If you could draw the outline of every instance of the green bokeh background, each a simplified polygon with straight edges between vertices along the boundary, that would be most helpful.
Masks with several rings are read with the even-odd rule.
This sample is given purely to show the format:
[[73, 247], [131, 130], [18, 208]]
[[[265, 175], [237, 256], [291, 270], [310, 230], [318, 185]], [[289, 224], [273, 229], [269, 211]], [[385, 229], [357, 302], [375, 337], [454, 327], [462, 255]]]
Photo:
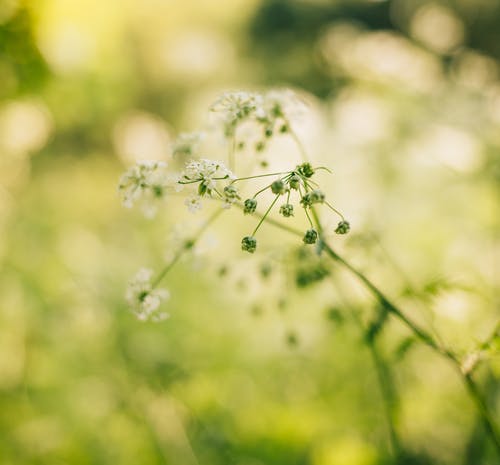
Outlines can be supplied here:
[[[352, 221], [352, 236], [332, 239], [334, 246], [364, 271], [414, 318], [462, 355], [474, 350], [491, 332], [499, 316], [500, 238], [500, 4], [499, 0], [283, 1], [241, 0], [0, 0], [0, 464], [373, 465], [393, 463], [383, 402], [370, 352], [352, 314], [358, 311], [366, 323], [377, 313], [376, 305], [354, 279], [335, 267], [326, 280], [303, 289], [293, 287], [296, 257], [279, 266], [275, 257], [296, 241], [267, 225], [262, 231], [262, 253], [248, 259], [239, 252], [240, 238], [253, 223], [233, 212], [209, 234], [197, 255], [186, 257], [164, 283], [173, 296], [167, 305], [171, 318], [159, 324], [137, 322], [126, 307], [123, 295], [128, 278], [143, 264], [159, 270], [175, 243], [170, 233], [175, 226], [188, 229], [194, 220], [172, 201], [153, 222], [121, 207], [115, 187], [122, 171], [137, 157], [168, 157], [174, 135], [203, 123], [207, 106], [222, 90], [286, 85], [301, 89], [313, 114], [302, 136], [314, 159], [333, 168], [334, 177], [323, 177], [327, 192]], [[437, 356], [413, 341], [405, 327], [389, 320], [378, 337], [378, 347], [394, 381], [396, 426], [407, 456], [400, 464], [499, 464], [457, 374]], [[500, 418], [499, 352], [491, 351], [476, 373], [495, 419]], [[293, 148], [276, 146], [267, 154], [279, 164]], [[277, 271], [268, 278], [258, 278], [260, 267], [270, 265]]]

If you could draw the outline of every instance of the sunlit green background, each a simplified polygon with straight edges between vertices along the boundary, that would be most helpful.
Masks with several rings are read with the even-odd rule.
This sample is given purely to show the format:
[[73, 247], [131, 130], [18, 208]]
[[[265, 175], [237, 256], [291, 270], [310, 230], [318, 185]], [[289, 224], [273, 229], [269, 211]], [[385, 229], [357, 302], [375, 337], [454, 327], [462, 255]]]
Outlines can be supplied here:
[[[279, 252], [296, 241], [269, 227], [262, 230], [261, 249], [252, 259], [242, 256], [238, 245], [249, 221], [240, 226], [238, 213], [207, 235], [195, 256], [187, 257], [164, 283], [173, 296], [167, 305], [171, 318], [159, 324], [138, 322], [124, 305], [126, 280], [144, 265], [159, 269], [175, 245], [171, 230], [187, 228], [196, 220], [173, 202], [152, 222], [121, 207], [115, 188], [120, 174], [135, 158], [169, 158], [171, 142], [179, 131], [196, 129], [204, 121], [206, 107], [222, 90], [286, 85], [302, 89], [311, 109], [299, 132], [313, 159], [334, 169], [334, 176], [324, 176], [325, 188], [352, 223], [352, 236], [331, 238], [333, 245], [363, 270], [414, 318], [463, 355], [489, 335], [500, 313], [500, 0], [393, 0], [389, 1], [277, 0], [0, 0], [0, 464], [373, 465], [393, 463], [382, 399], [371, 357], [352, 312], [369, 321], [377, 308], [364, 290], [350, 277], [334, 267], [326, 280], [303, 289], [293, 287], [294, 266], [259, 279], [259, 267], [275, 264], [273, 243]], [[456, 372], [434, 354], [411, 340], [406, 329], [390, 320], [377, 340], [396, 387], [396, 426], [409, 464], [492, 465], [499, 464]], [[500, 419], [500, 360], [494, 354], [479, 367], [478, 378], [496, 419]], [[285, 141], [267, 154], [275, 165], [296, 153]], [[335, 219], [324, 216], [333, 232]]]

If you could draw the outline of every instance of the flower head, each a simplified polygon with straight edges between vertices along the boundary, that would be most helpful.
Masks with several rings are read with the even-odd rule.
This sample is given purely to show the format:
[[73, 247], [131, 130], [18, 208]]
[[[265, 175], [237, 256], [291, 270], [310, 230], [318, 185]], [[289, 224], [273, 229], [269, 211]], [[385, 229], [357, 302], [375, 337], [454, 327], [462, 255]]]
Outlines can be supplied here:
[[167, 313], [159, 311], [160, 304], [169, 298], [169, 294], [167, 290], [163, 289], [154, 289], [151, 281], [153, 273], [151, 269], [142, 268], [137, 273], [129, 282], [125, 295], [126, 299], [132, 310], [139, 320], [146, 321], [146, 320], [159, 321], [166, 319], [169, 315]]
[[118, 188], [122, 199], [122, 203], [125, 207], [130, 208], [136, 203], [140, 203], [146, 216], [152, 217], [156, 212], [157, 207], [156, 203], [164, 197], [167, 188], [170, 184], [166, 173], [166, 162], [156, 161], [139, 161], [126, 172], [121, 177]]
[[190, 157], [194, 156], [197, 152], [200, 144], [203, 139], [204, 139], [205, 135], [203, 132], [192, 132], [190, 133], [180, 133], [175, 141], [173, 145], [173, 155], [176, 156], [176, 155]]
[[188, 209], [191, 213], [195, 213], [202, 209], [202, 205], [200, 197], [200, 196], [196, 195], [185, 198], [187, 199], [183, 202], [188, 208]]
[[198, 193], [201, 197], [206, 194], [211, 195], [216, 186], [216, 181], [227, 179], [235, 179], [234, 175], [230, 170], [225, 167], [224, 163], [218, 161], [206, 159], [195, 160], [187, 163], [184, 171], [182, 177], [186, 183], [194, 183], [199, 182], [198, 189]]
[[223, 93], [214, 103], [211, 107], [211, 110], [220, 114], [222, 118], [226, 137], [233, 136], [239, 123], [258, 116], [264, 113], [263, 106], [263, 99], [261, 95], [253, 92], [236, 91]]
[[299, 99], [296, 93], [289, 89], [283, 88], [285, 89], [275, 89], [266, 93], [264, 97], [264, 106], [267, 114], [275, 118], [280, 117], [284, 117], [287, 119], [293, 119], [298, 118], [304, 114], [306, 106], [303, 101]]

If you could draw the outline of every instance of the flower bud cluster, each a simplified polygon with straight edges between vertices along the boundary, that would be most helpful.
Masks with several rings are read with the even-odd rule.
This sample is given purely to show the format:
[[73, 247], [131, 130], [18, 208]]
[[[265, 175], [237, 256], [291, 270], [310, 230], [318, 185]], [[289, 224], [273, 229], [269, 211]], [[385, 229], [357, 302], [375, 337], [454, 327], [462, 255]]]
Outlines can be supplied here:
[[[295, 191], [299, 197], [301, 205], [310, 224], [310, 229], [308, 229], [303, 237], [303, 243], [309, 245], [314, 244], [318, 241], [319, 237], [318, 229], [314, 226], [308, 211], [313, 209], [316, 204], [321, 204], [325, 203], [331, 209], [342, 217], [342, 221], [339, 224], [335, 232], [339, 234], [346, 234], [349, 230], [349, 223], [344, 220], [341, 214], [330, 205], [326, 200], [326, 196], [320, 189], [316, 188], [317, 184], [312, 179], [317, 169], [314, 169], [310, 163], [305, 162], [297, 166], [295, 170], [278, 174], [279, 178], [275, 180], [270, 184], [256, 193], [253, 198], [249, 198], [244, 201], [243, 212], [246, 214], [255, 212], [257, 205], [256, 196], [268, 189], [276, 196], [275, 199], [251, 235], [244, 238], [242, 249], [251, 253], [255, 252], [257, 245], [255, 234], [265, 218], [269, 214], [278, 198], [286, 194], [287, 196], [286, 202], [279, 207], [279, 214], [285, 218], [289, 218], [294, 216], [294, 205], [290, 201], [292, 191]], [[252, 240], [251, 247], [247, 244], [249, 236]], [[255, 176], [251, 178], [257, 178], [261, 176]]]
[[[349, 224], [344, 218], [327, 200], [316, 179], [316, 173], [320, 170], [330, 171], [323, 167], [316, 167], [305, 161], [291, 170], [277, 173], [268, 173], [238, 178], [233, 174], [235, 163], [234, 152], [245, 143], [236, 140], [239, 126], [250, 122], [262, 132], [256, 146], [257, 151], [264, 150], [269, 139], [277, 134], [289, 134], [298, 145], [304, 160], [308, 159], [291, 125], [295, 110], [301, 107], [300, 101], [289, 91], [274, 91], [263, 94], [252, 92], [237, 92], [225, 93], [211, 106], [211, 110], [220, 117], [223, 132], [228, 141], [228, 165], [221, 161], [197, 157], [203, 133], [181, 133], [173, 144], [172, 156], [189, 157], [181, 173], [167, 173], [167, 163], [159, 161], [139, 161], [120, 178], [119, 189], [123, 204], [128, 208], [138, 203], [149, 217], [156, 211], [159, 201], [167, 197], [169, 190], [186, 193], [184, 202], [190, 212], [198, 212], [202, 207], [203, 199], [209, 197], [219, 201], [225, 209], [237, 204], [245, 215], [256, 214], [260, 218], [253, 232], [242, 239], [240, 249], [253, 254], [257, 249], [257, 232], [276, 206], [279, 216], [288, 220], [302, 210], [309, 225], [302, 238], [303, 244], [310, 245], [320, 242], [322, 230], [315, 208], [326, 206], [340, 216], [341, 220], [334, 231], [338, 234], [346, 234], [350, 228]], [[139, 319], [146, 320], [151, 319], [160, 320], [168, 315], [159, 312], [160, 303], [169, 297], [168, 291], [156, 288], [157, 282], [151, 282], [152, 270], [142, 268], [130, 282], [125, 295], [130, 306]], [[242, 202], [242, 198], [239, 181], [268, 179], [270, 183]], [[263, 201], [258, 196], [266, 191], [275, 198], [266, 206], [264, 214], [257, 214], [257, 207]], [[172, 268], [170, 263], [159, 276], [163, 277]], [[184, 247], [184, 252], [191, 248]]]
[[163, 198], [168, 187], [172, 187], [179, 191], [183, 187], [177, 184], [177, 179], [168, 175], [166, 169], [167, 163], [159, 161], [138, 161], [135, 165], [128, 169], [122, 176], [119, 181], [118, 190], [122, 200], [122, 204], [127, 208], [132, 208], [136, 203], [140, 205], [146, 217], [153, 217], [156, 213], [158, 201]]
[[142, 268], [138, 272], [129, 282], [125, 296], [127, 302], [139, 320], [144, 320], [160, 321], [167, 318], [169, 314], [159, 311], [160, 304], [169, 298], [169, 294], [167, 290], [163, 289], [154, 289], [151, 280], [153, 273], [151, 269]]
[[[287, 89], [278, 89], [263, 94], [242, 91], [228, 92], [221, 95], [211, 107], [211, 110], [219, 116], [222, 122], [224, 134], [227, 138], [235, 138], [239, 124], [252, 121], [260, 130], [259, 140], [255, 144], [255, 151], [262, 152], [266, 147], [267, 141], [276, 134], [286, 134], [290, 132], [290, 121], [304, 114], [305, 105], [293, 92]], [[246, 144], [242, 141], [236, 145], [241, 148]]]

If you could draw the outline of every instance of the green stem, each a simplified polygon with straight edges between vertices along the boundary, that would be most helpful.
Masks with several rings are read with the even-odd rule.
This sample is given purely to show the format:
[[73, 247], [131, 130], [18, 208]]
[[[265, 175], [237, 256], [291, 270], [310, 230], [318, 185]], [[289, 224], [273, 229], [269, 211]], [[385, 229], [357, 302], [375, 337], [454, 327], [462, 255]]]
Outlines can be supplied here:
[[[397, 306], [392, 303], [376, 285], [371, 282], [368, 278], [335, 252], [322, 238], [322, 227], [316, 212], [313, 207], [311, 210], [318, 227], [322, 247], [331, 258], [341, 264], [359, 279], [371, 292], [388, 312], [392, 314], [408, 327], [420, 341], [450, 361], [461, 377], [465, 384], [468, 391], [478, 410], [485, 428], [489, 435], [500, 458], [500, 434], [489, 412], [485, 401], [470, 373], [464, 374], [461, 369], [461, 363], [454, 353], [436, 342], [432, 335], [409, 319]], [[307, 154], [303, 145], [286, 117], [283, 117], [289, 129], [291, 135], [298, 147], [304, 162], [308, 161]]]
[[[452, 351], [438, 344], [428, 332], [409, 319], [401, 310], [386, 297], [384, 293], [363, 274], [337, 253], [321, 238], [322, 249], [335, 261], [339, 263], [357, 277], [377, 299], [382, 306], [390, 313], [400, 320], [404, 325], [408, 327], [419, 340], [433, 350], [451, 362], [464, 383], [470, 396], [475, 404], [481, 418], [483, 424], [500, 458], [500, 434], [487, 406], [482, 394], [470, 374], [464, 374], [460, 369], [461, 364], [459, 360]], [[265, 219], [271, 224], [295, 235], [301, 237], [302, 233], [279, 222], [269, 218], [265, 218], [267, 214], [262, 217], [262, 221]], [[318, 227], [321, 231], [321, 225], [317, 219], [317, 215], [314, 209], [311, 209], [315, 218], [318, 223]]]
[[234, 179], [231, 183], [232, 184], [239, 181], [246, 180], [255, 179], [264, 177], [275, 176], [279, 176], [289, 174], [292, 172], [280, 172], [278, 173], [273, 173], [258, 175], [251, 176]]
[[192, 239], [186, 240], [181, 248], [177, 252], [173, 258], [161, 271], [157, 277], [152, 283], [152, 287], [155, 288], [162, 280], [174, 266], [184, 254], [184, 253], [193, 248], [193, 247], [200, 238], [205, 231], [218, 217], [225, 209], [217, 209], [199, 229]]
[[396, 430], [395, 408], [396, 400], [395, 390], [392, 381], [389, 370], [378, 350], [376, 339], [366, 341], [371, 355], [375, 369], [383, 401], [385, 414], [389, 431], [390, 442], [395, 456], [398, 457], [401, 455], [401, 445]]
[[348, 262], [340, 256], [327, 244], [323, 241], [323, 248], [331, 258], [341, 264], [357, 277], [371, 292], [388, 312], [392, 314], [407, 326], [419, 340], [438, 353], [450, 361], [462, 379], [481, 417], [484, 426], [500, 458], [500, 434], [494, 421], [487, 407], [486, 402], [470, 374], [464, 374], [461, 369], [461, 362], [452, 351], [436, 343], [430, 334], [412, 321], [394, 304], [362, 273], [355, 268]]
[[[351, 307], [349, 312], [363, 336], [363, 343], [368, 347], [376, 374], [383, 402], [384, 412], [389, 432], [389, 438], [393, 453], [396, 458], [401, 456], [402, 449], [401, 444], [396, 428], [396, 418], [397, 396], [395, 385], [389, 367], [383, 358], [377, 346], [377, 342], [375, 337], [370, 337], [369, 332], [364, 325], [358, 311]], [[349, 306], [340, 287], [334, 284], [337, 293], [340, 297], [345, 307]]]
[[256, 233], [259, 228], [264, 221], [275, 204], [280, 196], [280, 194], [278, 194], [273, 201], [267, 210], [264, 214], [254, 230], [252, 234], [252, 236], [255, 236]]
[[324, 203], [333, 211], [344, 221], [345, 221], [345, 218], [342, 213], [333, 207], [330, 203], [325, 200]]
[[460, 370], [467, 389], [475, 404], [485, 428], [496, 448], [497, 452], [500, 458], [500, 433], [489, 411], [484, 398], [478, 387], [473, 379], [471, 374], [463, 374]]
[[255, 199], [258, 195], [270, 188], [272, 184], [270, 184], [260, 190], [254, 194], [253, 198]]
[[[311, 219], [309, 214], [307, 210], [307, 208], [304, 204], [303, 210], [304, 209], [305, 214], [312, 229], [314, 229], [314, 226]], [[301, 198], [303, 197], [302, 190], [299, 185], [299, 193]], [[307, 185], [306, 187], [306, 192], [307, 190]]]

